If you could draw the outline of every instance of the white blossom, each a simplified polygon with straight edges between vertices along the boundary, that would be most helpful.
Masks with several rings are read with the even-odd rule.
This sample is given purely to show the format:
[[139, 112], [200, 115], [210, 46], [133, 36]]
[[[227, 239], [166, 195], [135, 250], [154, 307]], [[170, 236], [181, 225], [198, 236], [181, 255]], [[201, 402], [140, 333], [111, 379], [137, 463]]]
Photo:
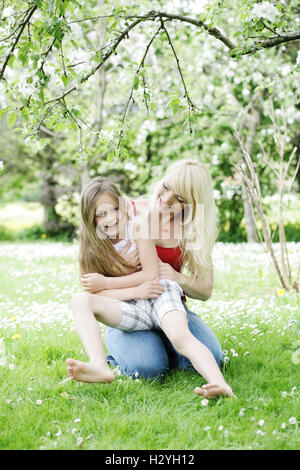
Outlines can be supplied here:
[[2, 12], [2, 16], [4, 19], [4, 17], [6, 18], [12, 16], [12, 15], [14, 11], [12, 7], [7, 7], [5, 8], [4, 8]]
[[268, 2], [263, 2], [259, 4], [258, 3], [253, 6], [250, 17], [253, 18], [262, 18], [266, 19], [271, 22], [275, 22], [277, 16], [280, 16], [280, 12], [277, 9], [272, 3]]

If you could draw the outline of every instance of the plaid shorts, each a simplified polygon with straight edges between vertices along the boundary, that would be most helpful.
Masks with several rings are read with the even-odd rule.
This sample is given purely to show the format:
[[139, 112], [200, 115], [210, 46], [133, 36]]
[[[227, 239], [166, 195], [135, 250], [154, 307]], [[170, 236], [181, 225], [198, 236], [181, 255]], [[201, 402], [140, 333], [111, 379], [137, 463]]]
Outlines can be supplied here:
[[127, 302], [114, 299], [120, 306], [122, 313], [122, 321], [116, 328], [128, 332], [141, 330], [160, 329], [163, 317], [168, 312], [174, 310], [181, 311], [187, 315], [182, 299], [183, 295], [183, 292], [181, 288], [175, 281], [165, 280], [158, 281], [164, 286], [165, 290], [158, 298], [152, 299], [141, 299], [126, 301]]

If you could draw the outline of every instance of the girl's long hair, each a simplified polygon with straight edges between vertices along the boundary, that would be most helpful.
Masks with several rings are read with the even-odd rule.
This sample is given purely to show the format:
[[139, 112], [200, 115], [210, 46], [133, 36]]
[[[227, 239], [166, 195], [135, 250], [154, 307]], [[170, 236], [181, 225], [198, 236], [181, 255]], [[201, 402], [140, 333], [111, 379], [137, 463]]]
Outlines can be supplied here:
[[130, 204], [121, 194], [116, 186], [106, 178], [102, 177], [96, 177], [89, 182], [82, 190], [80, 201], [80, 222], [79, 233], [80, 237], [79, 260], [80, 276], [87, 273], [96, 272], [111, 277], [124, 275], [135, 271], [116, 251], [110, 239], [104, 235], [96, 223], [96, 202], [98, 197], [104, 193], [108, 193], [115, 201], [118, 204], [120, 212], [127, 215], [130, 210]]
[[[209, 173], [207, 169], [201, 162], [195, 160], [188, 159], [177, 161], [168, 168], [165, 175], [169, 180], [172, 187], [173, 191], [183, 197], [188, 205], [188, 216], [183, 228], [183, 239], [179, 243], [182, 253], [183, 259], [183, 263], [194, 277], [207, 278], [207, 270], [213, 269], [212, 256], [212, 252], [218, 233], [216, 215], [216, 208], [213, 193], [213, 184]], [[157, 186], [153, 198], [153, 203], [156, 199], [158, 191], [162, 184], [160, 180]]]

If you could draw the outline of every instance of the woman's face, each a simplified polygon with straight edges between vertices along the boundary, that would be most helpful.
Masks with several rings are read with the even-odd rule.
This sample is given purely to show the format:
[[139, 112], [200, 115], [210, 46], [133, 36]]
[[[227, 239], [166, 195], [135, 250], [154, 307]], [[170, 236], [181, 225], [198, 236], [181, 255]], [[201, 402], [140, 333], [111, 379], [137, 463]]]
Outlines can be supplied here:
[[156, 201], [158, 209], [162, 214], [173, 213], [174, 216], [181, 212], [184, 208], [184, 205], [188, 202], [181, 195], [176, 193], [173, 189], [171, 184], [166, 177], [162, 182], [157, 194], [157, 201]]
[[104, 193], [99, 195], [96, 201], [95, 221], [98, 227], [111, 239], [115, 239], [119, 238], [120, 234], [123, 234], [127, 221], [126, 216], [119, 208], [119, 202], [114, 199], [109, 193]]

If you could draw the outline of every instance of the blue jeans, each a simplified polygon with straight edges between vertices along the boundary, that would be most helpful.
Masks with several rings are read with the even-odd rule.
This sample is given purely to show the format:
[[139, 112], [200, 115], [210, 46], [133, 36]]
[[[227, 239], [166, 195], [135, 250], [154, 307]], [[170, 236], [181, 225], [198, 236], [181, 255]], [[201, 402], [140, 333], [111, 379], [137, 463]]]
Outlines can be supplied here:
[[[149, 378], [162, 377], [172, 368], [184, 370], [195, 370], [189, 360], [177, 352], [162, 330], [147, 330], [130, 332], [126, 332], [110, 327], [106, 327], [105, 342], [109, 355], [107, 359], [109, 363], [115, 366], [119, 366], [123, 375], [133, 376], [137, 373], [140, 378]], [[223, 361], [223, 355], [221, 346], [216, 336], [204, 322], [195, 314], [190, 311], [186, 308], [188, 315], [188, 326], [193, 335], [203, 344], [208, 347], [214, 356], [217, 363], [220, 367]]]

